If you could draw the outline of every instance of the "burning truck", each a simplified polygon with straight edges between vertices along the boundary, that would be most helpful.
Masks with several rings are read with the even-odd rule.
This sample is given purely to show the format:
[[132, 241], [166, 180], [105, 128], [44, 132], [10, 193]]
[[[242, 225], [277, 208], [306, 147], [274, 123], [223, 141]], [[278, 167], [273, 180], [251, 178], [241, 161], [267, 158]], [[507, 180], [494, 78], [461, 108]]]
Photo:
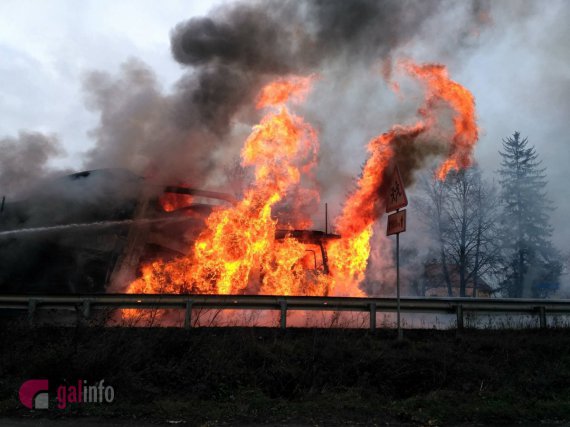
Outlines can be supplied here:
[[291, 111], [291, 105], [305, 100], [316, 76], [283, 76], [261, 88], [255, 106], [265, 114], [246, 139], [241, 150], [241, 166], [251, 172], [252, 177], [239, 200], [225, 194], [180, 187], [159, 186], [123, 170], [101, 170], [74, 174], [38, 188], [26, 200], [6, 203], [0, 221], [0, 258], [4, 264], [0, 274], [0, 286], [6, 291], [169, 293], [366, 296], [360, 286], [366, 278], [376, 224], [385, 211], [385, 196], [394, 164], [399, 163], [405, 185], [412, 181], [414, 172], [424, 166], [427, 158], [444, 157], [434, 179], [444, 179], [449, 171], [469, 167], [478, 134], [473, 96], [467, 89], [450, 79], [445, 66], [399, 61], [397, 70], [418, 81], [424, 89], [425, 99], [418, 109], [416, 123], [395, 126], [367, 143], [368, 157], [354, 188], [343, 203], [341, 212], [334, 222], [336, 235], [311, 230], [314, 211], [303, 207], [320, 203], [315, 171], [318, 165], [319, 141], [317, 131], [302, 118]]
[[[126, 292], [129, 280], [133, 280], [143, 265], [159, 260], [168, 261], [189, 255], [196, 240], [204, 229], [206, 220], [213, 211], [234, 206], [238, 201], [229, 194], [180, 186], [159, 186], [125, 170], [117, 169], [103, 169], [76, 173], [43, 183], [22, 200], [3, 202], [0, 217], [0, 259], [4, 260], [0, 274], [0, 291], [8, 293], [36, 292], [53, 293], [101, 293], [109, 290]], [[313, 230], [289, 230], [277, 229], [275, 235], [275, 241], [282, 241], [290, 237], [306, 246], [307, 255], [300, 260], [305, 276], [315, 280], [320, 275], [329, 273], [328, 261], [325, 242], [341, 236]]]

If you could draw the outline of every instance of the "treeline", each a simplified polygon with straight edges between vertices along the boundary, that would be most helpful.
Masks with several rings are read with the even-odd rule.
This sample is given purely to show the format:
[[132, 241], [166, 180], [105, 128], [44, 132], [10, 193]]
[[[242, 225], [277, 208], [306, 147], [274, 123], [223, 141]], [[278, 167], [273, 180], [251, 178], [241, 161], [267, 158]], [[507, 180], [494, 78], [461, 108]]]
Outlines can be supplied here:
[[542, 166], [534, 146], [529, 145], [527, 138], [522, 138], [518, 131], [511, 136], [503, 140], [500, 167], [492, 181], [483, 178], [480, 169], [476, 164], [469, 169], [450, 173], [444, 181], [435, 180], [431, 177], [423, 179], [420, 185], [419, 210], [433, 244], [423, 268], [420, 278], [414, 282], [415, 292], [421, 295], [444, 296], [499, 296], [515, 298], [545, 298], [559, 290], [563, 267], [562, 257], [551, 241], [553, 231], [548, 213], [554, 208], [546, 193], [546, 169]]

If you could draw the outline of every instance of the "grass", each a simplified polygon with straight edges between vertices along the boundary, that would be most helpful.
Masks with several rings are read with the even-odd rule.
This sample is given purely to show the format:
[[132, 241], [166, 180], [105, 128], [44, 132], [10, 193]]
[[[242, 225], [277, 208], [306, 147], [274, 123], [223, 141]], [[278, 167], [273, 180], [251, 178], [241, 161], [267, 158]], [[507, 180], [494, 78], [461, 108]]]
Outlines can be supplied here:
[[84, 379], [93, 382], [103, 379], [116, 390], [113, 404], [89, 405], [72, 405], [64, 411], [37, 412], [39, 416], [76, 416], [143, 417], [157, 420], [184, 419], [190, 424], [264, 421], [333, 424], [342, 421], [367, 424], [397, 421], [425, 425], [440, 425], [462, 423], [504, 423], [570, 420], [570, 336], [568, 329], [524, 330], [466, 330], [459, 338], [454, 331], [406, 330], [404, 342], [395, 342], [394, 331], [380, 330], [373, 334], [365, 330], [331, 329], [290, 329], [284, 332], [268, 328], [204, 328], [189, 330], [174, 328], [30, 328], [16, 323], [1, 323], [0, 329], [0, 416], [30, 415], [17, 401], [17, 392], [23, 380], [47, 377], [52, 385]]

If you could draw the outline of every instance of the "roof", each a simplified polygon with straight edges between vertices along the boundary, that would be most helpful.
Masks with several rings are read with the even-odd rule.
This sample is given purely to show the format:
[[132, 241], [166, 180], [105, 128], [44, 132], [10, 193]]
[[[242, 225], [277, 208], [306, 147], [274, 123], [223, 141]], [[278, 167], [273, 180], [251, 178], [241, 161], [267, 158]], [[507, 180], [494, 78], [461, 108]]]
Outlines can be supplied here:
[[[424, 264], [424, 277], [427, 283], [427, 287], [432, 288], [442, 287], [446, 286], [443, 271], [443, 267], [441, 263], [433, 262]], [[460, 288], [460, 281], [459, 266], [456, 264], [447, 264], [447, 267], [449, 274], [452, 287], [456, 288]], [[481, 291], [492, 291], [491, 287], [483, 278], [478, 278], [477, 283], [477, 289]], [[471, 278], [467, 281], [466, 288], [473, 288], [474, 284], [473, 278]]]

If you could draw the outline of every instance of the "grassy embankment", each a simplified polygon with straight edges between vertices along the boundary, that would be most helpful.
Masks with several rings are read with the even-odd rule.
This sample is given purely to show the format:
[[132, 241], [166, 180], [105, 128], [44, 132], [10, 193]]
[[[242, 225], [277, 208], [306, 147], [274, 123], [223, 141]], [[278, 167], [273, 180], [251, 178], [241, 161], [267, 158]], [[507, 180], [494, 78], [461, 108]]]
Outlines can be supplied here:
[[69, 407], [65, 410], [35, 411], [37, 416], [85, 415], [148, 418], [159, 420], [185, 419], [191, 425], [209, 421], [236, 422], [254, 421], [331, 423], [342, 420], [370, 424], [394, 420], [424, 424], [452, 424], [466, 422], [507, 423], [538, 420], [570, 420], [570, 334], [568, 329], [508, 331], [466, 331], [458, 338], [453, 331], [407, 331], [404, 342], [396, 342], [392, 331], [380, 331], [374, 334], [361, 330], [292, 329], [286, 331], [258, 328], [206, 328], [187, 331], [181, 329], [105, 328], [30, 328], [2, 322], [0, 331], [0, 416], [31, 415], [18, 402], [17, 391], [23, 381], [34, 378], [50, 378], [50, 384], [86, 379], [91, 382], [102, 379], [116, 390], [115, 403]]

